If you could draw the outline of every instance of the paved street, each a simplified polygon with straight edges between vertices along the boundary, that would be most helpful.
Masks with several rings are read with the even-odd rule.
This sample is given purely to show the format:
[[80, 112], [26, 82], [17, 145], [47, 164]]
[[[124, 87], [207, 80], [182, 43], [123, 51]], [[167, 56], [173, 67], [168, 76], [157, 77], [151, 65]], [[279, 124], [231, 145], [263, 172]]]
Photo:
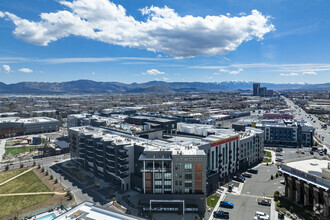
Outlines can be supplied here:
[[262, 206], [257, 204], [257, 198], [261, 197], [265, 197], [272, 196], [275, 191], [283, 191], [285, 186], [279, 183], [283, 179], [282, 177], [272, 180], [271, 181], [270, 177], [273, 173], [274, 176], [277, 171], [277, 167], [274, 165], [267, 166], [263, 164], [258, 166], [258, 174], [253, 174], [252, 178], [247, 178], [245, 182], [242, 190], [240, 195], [231, 193], [227, 193], [225, 199], [230, 202], [233, 202], [235, 206], [234, 209], [227, 209], [221, 208], [218, 210], [224, 210], [230, 212], [230, 219], [242, 219], [242, 215], [246, 219], [253, 219], [256, 211], [264, 212], [270, 215], [270, 207], [266, 206]]
[[328, 128], [324, 130], [321, 127], [322, 122], [319, 121], [318, 118], [311, 114], [306, 113], [303, 109], [300, 108], [296, 105], [290, 100], [284, 97], [288, 105], [292, 110], [294, 115], [297, 119], [303, 119], [310, 123], [316, 129], [315, 132], [315, 136], [319, 138], [323, 143], [328, 150], [330, 150], [330, 129]]

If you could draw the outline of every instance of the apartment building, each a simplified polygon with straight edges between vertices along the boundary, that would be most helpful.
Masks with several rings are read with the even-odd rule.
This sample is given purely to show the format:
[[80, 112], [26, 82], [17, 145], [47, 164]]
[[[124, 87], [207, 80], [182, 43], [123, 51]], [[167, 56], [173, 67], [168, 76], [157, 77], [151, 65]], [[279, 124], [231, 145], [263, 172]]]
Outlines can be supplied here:
[[[200, 143], [187, 142], [179, 144], [173, 143], [167, 143], [159, 141], [153, 141], [99, 128], [88, 126], [69, 128], [71, 155], [71, 159], [104, 180], [114, 183], [119, 186], [122, 191], [126, 191], [130, 189], [136, 189], [142, 192], [140, 202], [145, 210], [158, 211], [177, 211], [182, 214], [188, 211], [205, 212], [206, 180], [206, 155], [204, 151], [199, 149]], [[176, 208], [179, 203], [181, 208]]]

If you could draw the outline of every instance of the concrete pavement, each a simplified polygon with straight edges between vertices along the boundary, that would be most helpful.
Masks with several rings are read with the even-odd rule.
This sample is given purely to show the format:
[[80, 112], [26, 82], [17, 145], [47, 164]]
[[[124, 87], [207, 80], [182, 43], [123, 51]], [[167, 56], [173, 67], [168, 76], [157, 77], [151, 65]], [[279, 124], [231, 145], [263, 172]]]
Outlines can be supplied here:
[[2, 158], [5, 152], [5, 148], [6, 140], [4, 139], [2, 139], [0, 143], [0, 164], [2, 160]]
[[228, 189], [224, 187], [221, 187], [223, 190], [218, 201], [211, 214], [209, 218], [209, 220], [213, 220], [214, 219], [213, 215], [213, 211], [217, 211], [218, 210], [220, 206], [220, 202], [223, 201], [226, 195]]

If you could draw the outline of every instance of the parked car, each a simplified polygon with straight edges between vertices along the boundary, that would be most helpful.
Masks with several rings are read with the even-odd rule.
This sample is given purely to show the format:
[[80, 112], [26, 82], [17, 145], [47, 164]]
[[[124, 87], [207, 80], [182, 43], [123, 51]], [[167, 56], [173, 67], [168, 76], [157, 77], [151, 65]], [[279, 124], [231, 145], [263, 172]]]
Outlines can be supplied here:
[[214, 211], [213, 213], [213, 217], [216, 218], [225, 219], [229, 219], [229, 212], [221, 211]]
[[256, 217], [258, 218], [256, 219], [269, 219], [269, 215], [265, 214], [267, 213], [256, 211], [255, 216]]
[[276, 157], [275, 161], [278, 162], [282, 162], [284, 160], [282, 158]]
[[283, 156], [283, 154], [278, 152], [274, 155], [279, 156]]
[[305, 154], [305, 151], [303, 150], [302, 149], [300, 153], [302, 154]]
[[278, 219], [284, 219], [285, 214], [283, 212], [279, 211], [278, 214]]
[[246, 172], [245, 172], [241, 175], [245, 177], [251, 178], [252, 176], [250, 173]]
[[220, 207], [229, 208], [234, 208], [234, 204], [229, 202], [230, 201], [221, 201], [220, 203]]
[[314, 151], [312, 149], [310, 152], [311, 155], [314, 155]]
[[324, 155], [323, 151], [319, 151], [319, 155], [321, 156], [325, 156]]
[[259, 200], [258, 203], [259, 205], [270, 206], [271, 206], [271, 205], [270, 201], [266, 200]]
[[276, 148], [276, 152], [282, 152], [284, 150], [281, 148]]
[[259, 173], [258, 172], [258, 170], [256, 169], [248, 169], [247, 172], [255, 174]]
[[244, 182], [245, 180], [245, 176], [244, 178], [241, 174], [240, 176], [233, 176], [233, 180], [240, 182]]

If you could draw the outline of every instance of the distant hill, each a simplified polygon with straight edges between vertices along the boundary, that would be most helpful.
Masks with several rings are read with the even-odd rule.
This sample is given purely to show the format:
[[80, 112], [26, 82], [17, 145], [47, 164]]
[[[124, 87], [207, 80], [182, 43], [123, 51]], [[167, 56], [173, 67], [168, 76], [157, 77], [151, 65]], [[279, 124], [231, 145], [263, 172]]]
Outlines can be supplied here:
[[[57, 83], [37, 82], [23, 82], [11, 84], [0, 83], [0, 93], [3, 94], [78, 94], [95, 93], [93, 94], [102, 93], [143, 93], [166, 94], [171, 94], [181, 92], [204, 92], [208, 91], [212, 92], [221, 91], [252, 91], [252, 82], [238, 81], [216, 82], [174, 82], [152, 81], [144, 83], [136, 83], [128, 84], [116, 82], [99, 82], [88, 80], [76, 80], [78, 81], [73, 81]], [[330, 90], [330, 83], [320, 84], [283, 84], [263, 83], [261, 84], [269, 89], [281, 91], [286, 90]]]

